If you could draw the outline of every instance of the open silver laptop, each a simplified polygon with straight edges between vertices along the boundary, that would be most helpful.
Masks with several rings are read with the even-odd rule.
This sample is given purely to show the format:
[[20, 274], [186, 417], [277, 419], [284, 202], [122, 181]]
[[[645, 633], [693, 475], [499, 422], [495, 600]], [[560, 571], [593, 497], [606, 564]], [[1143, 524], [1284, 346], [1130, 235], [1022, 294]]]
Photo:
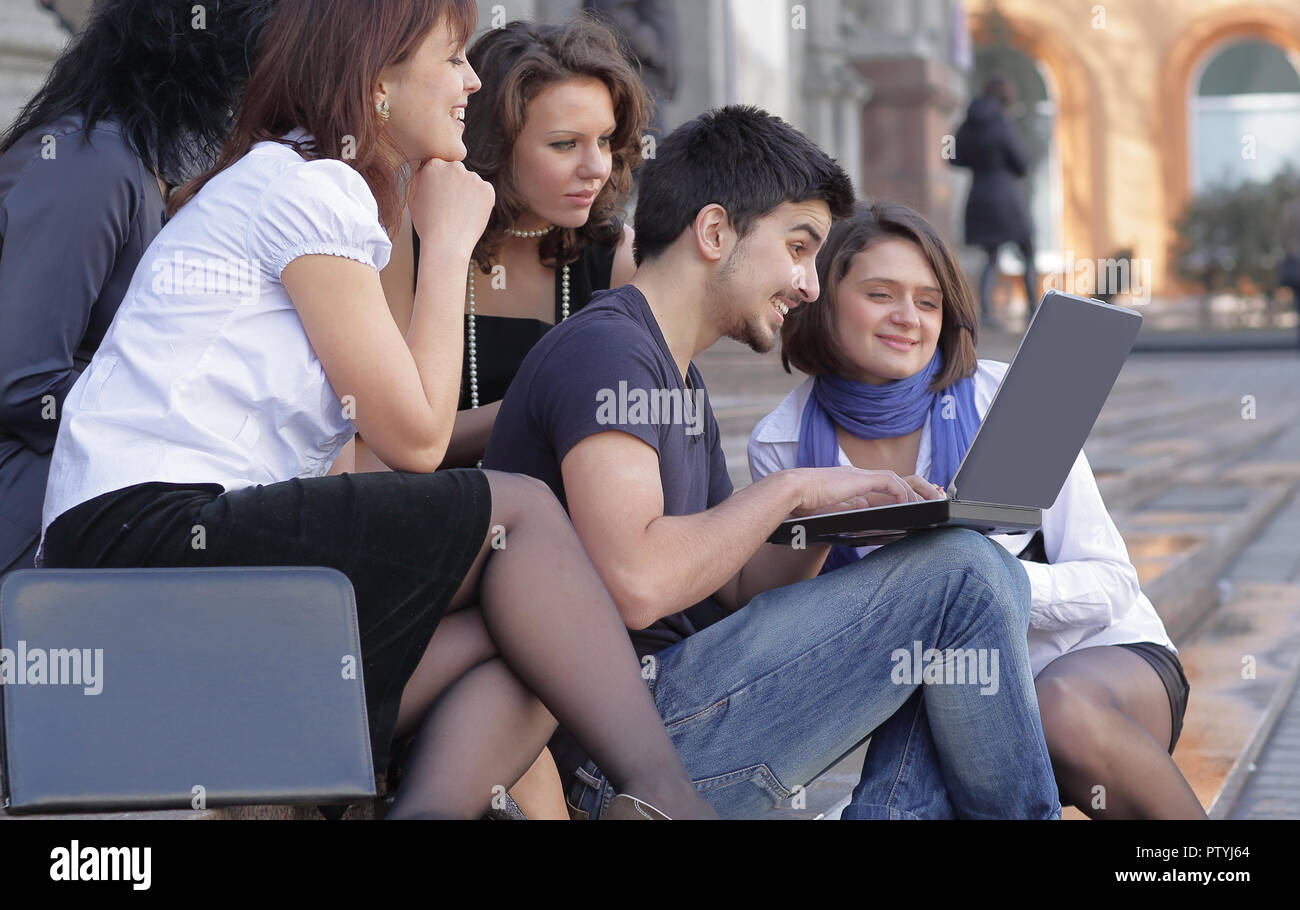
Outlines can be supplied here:
[[1141, 326], [1141, 316], [1132, 310], [1051, 290], [1045, 294], [999, 388], [949, 488], [950, 498], [828, 513], [785, 520], [768, 540], [787, 545], [815, 542], [857, 546], [882, 544], [931, 527], [954, 526], [971, 528], [987, 534], [1032, 531], [1041, 525], [1041, 511], [1054, 503], [1121, 370]]

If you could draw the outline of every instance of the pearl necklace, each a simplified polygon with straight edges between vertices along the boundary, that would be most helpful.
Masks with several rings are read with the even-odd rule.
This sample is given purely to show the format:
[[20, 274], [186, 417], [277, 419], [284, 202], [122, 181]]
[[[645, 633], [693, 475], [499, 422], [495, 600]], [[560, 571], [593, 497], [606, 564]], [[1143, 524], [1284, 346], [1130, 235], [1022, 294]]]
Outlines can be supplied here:
[[[476, 343], [475, 283], [474, 278], [475, 264], [471, 261], [468, 273], [468, 310], [467, 331], [470, 383], [471, 409], [479, 409]], [[561, 279], [561, 322], [568, 318], [570, 302], [570, 278], [569, 265], [562, 266]], [[553, 225], [546, 228], [533, 231], [517, 231], [509, 228], [508, 233], [515, 237], [526, 239], [537, 238], [545, 235], [554, 229]]]

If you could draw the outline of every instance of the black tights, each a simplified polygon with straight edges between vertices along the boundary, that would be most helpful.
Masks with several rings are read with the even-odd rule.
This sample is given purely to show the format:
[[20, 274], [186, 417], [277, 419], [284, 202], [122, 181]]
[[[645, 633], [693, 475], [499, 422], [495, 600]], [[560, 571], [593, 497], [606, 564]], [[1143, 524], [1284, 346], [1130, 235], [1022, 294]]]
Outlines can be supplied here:
[[[644, 683], [624, 623], [561, 507], [543, 483], [517, 475], [485, 471], [493, 493], [490, 531], [450, 608], [455, 611], [477, 602], [491, 643], [476, 641], [469, 621], [455, 635], [434, 638], [403, 692], [397, 725], [398, 736], [420, 725], [390, 817], [478, 817], [531, 766], [554, 731], [557, 717], [599, 764], [617, 791], [638, 795], [674, 817], [717, 817], [691, 784]], [[443, 620], [456, 628], [457, 614], [453, 611]]]
[[1205, 819], [1207, 814], [1168, 752], [1172, 721], [1168, 696], [1158, 674], [1141, 656], [1121, 647], [1090, 647], [1066, 654], [1049, 664], [1035, 679], [1043, 730], [1057, 780], [1062, 805], [1072, 804], [1092, 819]]

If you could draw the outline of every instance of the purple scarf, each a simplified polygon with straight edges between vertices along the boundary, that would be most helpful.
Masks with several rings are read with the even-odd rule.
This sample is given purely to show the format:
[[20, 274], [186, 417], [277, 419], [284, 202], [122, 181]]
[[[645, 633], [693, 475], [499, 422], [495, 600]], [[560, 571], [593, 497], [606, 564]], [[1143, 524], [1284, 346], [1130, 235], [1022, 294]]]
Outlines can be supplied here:
[[[821, 467], [838, 465], [837, 425], [855, 437], [863, 439], [897, 438], [917, 431], [930, 416], [931, 464], [928, 480], [946, 489], [981, 423], [974, 402], [974, 379], [965, 377], [938, 394], [928, 388], [944, 365], [939, 349], [924, 369], [905, 379], [874, 385], [829, 375], [818, 375], [802, 415], [797, 458], [797, 467]], [[834, 546], [822, 570], [823, 574], [858, 559], [853, 547]]]

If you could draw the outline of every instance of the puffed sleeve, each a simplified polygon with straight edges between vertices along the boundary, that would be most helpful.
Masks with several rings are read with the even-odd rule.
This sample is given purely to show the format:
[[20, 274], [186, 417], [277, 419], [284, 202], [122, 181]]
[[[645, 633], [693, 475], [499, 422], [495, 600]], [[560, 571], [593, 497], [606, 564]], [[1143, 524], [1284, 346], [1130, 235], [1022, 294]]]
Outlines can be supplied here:
[[368, 186], [360, 174], [344, 162], [332, 158], [293, 164], [268, 187], [261, 197], [250, 225], [249, 245], [251, 257], [259, 261], [271, 278], [278, 280], [285, 267], [299, 257], [318, 254], [340, 256], [360, 261], [380, 270], [386, 265], [391, 253], [391, 241], [379, 221], [378, 206]]
[[[51, 394], [62, 411], [62, 401], [80, 373], [73, 358], [86, 332], [92, 310], [127, 240], [132, 220], [139, 206], [143, 164], [115, 135], [95, 131], [91, 144], [84, 144], [81, 132], [52, 134], [51, 155], [45, 159], [24, 137], [5, 157], [2, 167], [23, 167], [0, 207], [0, 360], [0, 424], [41, 454], [53, 448], [59, 422], [51, 419], [42, 399]], [[31, 161], [21, 162], [19, 156], [33, 150]]]

